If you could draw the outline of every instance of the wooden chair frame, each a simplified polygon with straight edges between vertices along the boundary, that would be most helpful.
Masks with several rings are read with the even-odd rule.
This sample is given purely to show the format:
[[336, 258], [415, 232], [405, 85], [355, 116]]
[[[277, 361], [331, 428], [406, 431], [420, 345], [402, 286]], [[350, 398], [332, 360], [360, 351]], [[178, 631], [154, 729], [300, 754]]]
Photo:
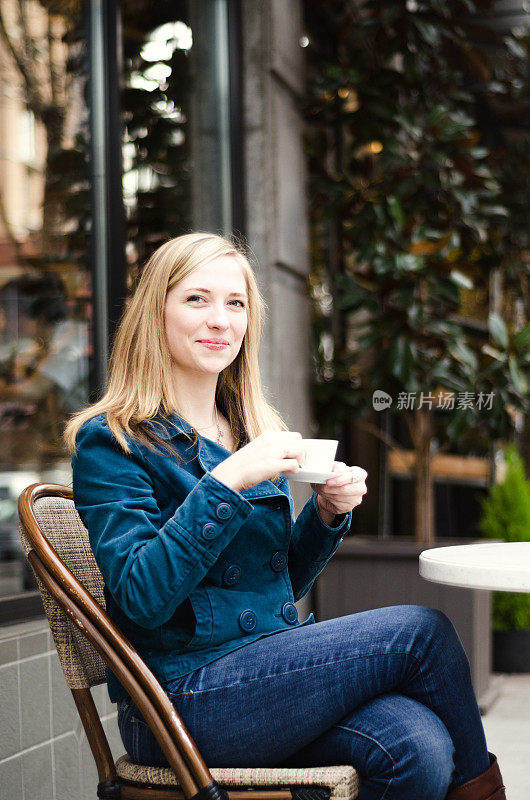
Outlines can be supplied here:
[[[39, 581], [71, 622], [92, 645], [128, 692], [155, 736], [180, 786], [152, 785], [125, 779], [119, 776], [90, 688], [70, 688], [96, 764], [98, 775], [97, 797], [103, 800], [289, 800], [326, 800], [331, 796], [327, 781], [294, 781], [292, 786], [277, 781], [263, 786], [263, 780], [252, 788], [224, 789], [212, 776], [189, 732], [157, 679], [100, 605], [63, 562], [40, 528], [35, 512], [35, 503], [42, 498], [61, 498], [72, 501], [74, 495], [69, 487], [51, 484], [33, 484], [24, 490], [19, 499], [19, 516], [29, 550], [27, 557]], [[346, 771], [348, 781], [351, 768], [334, 768]]]

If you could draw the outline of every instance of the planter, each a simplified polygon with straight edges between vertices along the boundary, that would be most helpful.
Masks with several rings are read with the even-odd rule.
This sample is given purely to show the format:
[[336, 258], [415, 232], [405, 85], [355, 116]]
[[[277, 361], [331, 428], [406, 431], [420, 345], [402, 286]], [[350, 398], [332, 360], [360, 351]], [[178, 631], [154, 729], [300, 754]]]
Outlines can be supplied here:
[[524, 628], [523, 630], [503, 631], [493, 631], [493, 668], [495, 672], [508, 673], [530, 673], [530, 630]]
[[[422, 605], [442, 610], [452, 620], [469, 658], [474, 686], [481, 709], [485, 710], [495, 698], [491, 683], [491, 592], [447, 586], [426, 581], [418, 575], [418, 557], [427, 547], [401, 537], [382, 539], [355, 536], [346, 538], [315, 583], [313, 603], [317, 619], [322, 620], [379, 607], [403, 604]], [[436, 543], [436, 547], [473, 543], [470, 539], [445, 539]]]

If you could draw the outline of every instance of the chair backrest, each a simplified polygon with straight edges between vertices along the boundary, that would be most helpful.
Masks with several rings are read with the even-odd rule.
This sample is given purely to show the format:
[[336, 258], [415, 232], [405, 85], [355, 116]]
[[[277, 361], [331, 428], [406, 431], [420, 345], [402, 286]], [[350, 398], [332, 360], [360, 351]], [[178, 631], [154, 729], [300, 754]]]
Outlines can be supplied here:
[[199, 751], [161, 685], [142, 659], [108, 616], [104, 608], [103, 580], [90, 548], [87, 532], [74, 507], [71, 489], [60, 485], [34, 484], [23, 491], [19, 499], [20, 530], [24, 550], [36, 576], [65, 677], [73, 695], [97, 765], [101, 782], [114, 781], [116, 774], [111, 752], [89, 690], [92, 685], [105, 681], [105, 662], [132, 697], [151, 729], [167, 759], [177, 776], [186, 798], [192, 798], [200, 791], [207, 788], [210, 800], [219, 800], [226, 797], [213, 779]]
[[[62, 561], [102, 608], [105, 608], [103, 589], [103, 578], [94, 558], [89, 542], [88, 533], [75, 508], [70, 488], [57, 486], [57, 493], [37, 497], [33, 504], [33, 511], [41, 533]], [[63, 671], [70, 689], [87, 688], [105, 681], [105, 663], [91, 644], [72, 623], [63, 609], [57, 604], [38, 577], [37, 581]], [[35, 547], [21, 518], [20, 535], [26, 555]]]

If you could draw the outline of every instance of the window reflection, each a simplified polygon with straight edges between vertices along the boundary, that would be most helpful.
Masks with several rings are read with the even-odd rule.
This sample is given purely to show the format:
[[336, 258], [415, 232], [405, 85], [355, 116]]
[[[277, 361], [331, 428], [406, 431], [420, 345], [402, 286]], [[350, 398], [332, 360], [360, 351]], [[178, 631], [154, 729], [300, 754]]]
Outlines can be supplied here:
[[87, 401], [90, 352], [91, 286], [88, 278], [87, 247], [89, 220], [87, 166], [88, 117], [85, 101], [85, 44], [81, 30], [81, 2], [58, 3], [33, 0], [2, 0], [0, 7], [0, 257], [0, 595], [19, 593], [32, 585], [19, 545], [16, 506], [17, 494], [29, 483], [42, 480], [70, 481], [69, 459], [63, 448], [61, 436], [66, 417]]
[[[15, 594], [31, 586], [17, 534], [16, 501], [22, 488], [35, 481], [71, 483], [69, 460], [60, 437], [67, 417], [88, 400], [88, 377], [93, 368], [92, 337], [92, 291], [89, 268], [91, 213], [89, 205], [89, 117], [86, 105], [88, 57], [82, 21], [81, 0], [0, 0], [0, 595]], [[231, 232], [231, 214], [227, 26], [225, 0], [121, 0], [123, 68], [121, 100], [123, 192], [127, 223], [126, 248], [131, 283], [152, 252], [164, 241], [192, 229]]]
[[170, 237], [195, 229], [230, 232], [231, 227], [228, 110], [228, 79], [226, 15], [226, 3], [201, 0], [190, 2], [163, 1], [154, 4], [149, 0], [124, 0], [122, 5], [123, 25], [124, 89], [122, 93], [124, 194], [127, 217], [127, 254], [132, 280], [154, 250]]

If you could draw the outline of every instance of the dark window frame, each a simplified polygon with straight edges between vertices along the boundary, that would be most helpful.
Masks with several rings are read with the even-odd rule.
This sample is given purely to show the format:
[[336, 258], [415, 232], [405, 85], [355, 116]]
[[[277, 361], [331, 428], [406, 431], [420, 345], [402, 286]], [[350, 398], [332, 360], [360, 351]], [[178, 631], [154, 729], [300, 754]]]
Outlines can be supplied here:
[[41, 597], [38, 591], [24, 592], [20, 594], [11, 596], [5, 596], [0, 598], [0, 626], [6, 626], [27, 621], [44, 615], [43, 607]]
[[230, 125], [230, 149], [232, 204], [232, 228], [234, 233], [241, 235], [246, 239], [247, 229], [245, 185], [244, 178], [244, 135], [243, 112], [243, 77], [242, 60], [243, 56], [242, 41], [241, 8], [241, 0], [227, 0], [227, 15], [229, 70], [229, 103]]

